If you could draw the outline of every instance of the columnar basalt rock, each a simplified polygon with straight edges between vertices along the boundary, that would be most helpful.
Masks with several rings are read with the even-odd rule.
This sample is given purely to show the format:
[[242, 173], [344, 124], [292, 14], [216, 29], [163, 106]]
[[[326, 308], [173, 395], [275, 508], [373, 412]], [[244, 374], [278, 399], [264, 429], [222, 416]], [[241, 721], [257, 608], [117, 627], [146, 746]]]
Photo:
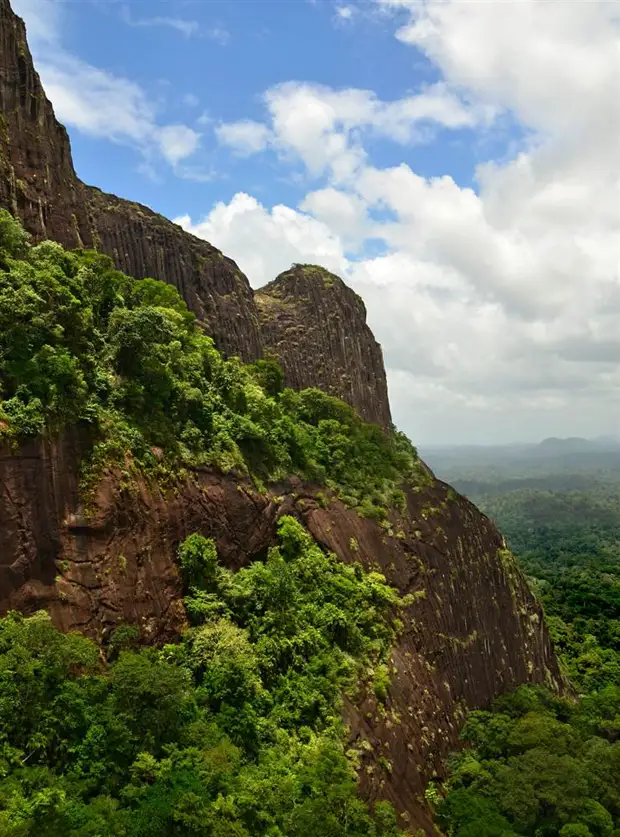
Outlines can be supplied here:
[[297, 389], [315, 386], [352, 404], [365, 419], [387, 428], [391, 422], [386, 378], [381, 349], [366, 322], [366, 310], [363, 300], [337, 276], [320, 267], [311, 265], [295, 265], [292, 269], [279, 275], [274, 281], [260, 289], [255, 295], [265, 350], [277, 358], [290, 385]]
[[222, 351], [250, 360], [261, 356], [261, 341], [255, 304], [249, 282], [234, 262], [210, 244], [187, 233], [177, 225], [139, 204], [123, 200], [81, 183], [74, 170], [68, 133], [58, 122], [32, 62], [23, 21], [12, 12], [8, 0], [0, 0], [0, 205], [12, 211], [37, 241], [48, 237], [70, 248], [81, 247], [94, 248], [112, 257], [118, 268], [138, 278], [149, 276], [161, 279], [176, 286], [193, 312], [199, 317]]
[[[69, 247], [91, 247], [112, 257], [118, 268], [137, 278], [151, 276], [175, 285], [221, 351], [250, 361], [262, 357], [264, 349], [278, 356], [284, 368], [286, 384], [293, 387], [319, 386], [351, 403], [367, 418], [387, 427], [389, 423], [389, 406], [381, 351], [366, 324], [364, 303], [338, 278], [314, 280], [315, 271], [288, 272], [254, 296], [248, 280], [235, 263], [206, 241], [199, 239], [145, 206], [110, 195], [81, 182], [74, 170], [68, 133], [56, 119], [32, 62], [23, 21], [14, 14], [7, 0], [0, 0], [0, 207], [8, 208], [37, 240], [49, 238]], [[276, 296], [287, 303], [285, 314], [273, 316]]]

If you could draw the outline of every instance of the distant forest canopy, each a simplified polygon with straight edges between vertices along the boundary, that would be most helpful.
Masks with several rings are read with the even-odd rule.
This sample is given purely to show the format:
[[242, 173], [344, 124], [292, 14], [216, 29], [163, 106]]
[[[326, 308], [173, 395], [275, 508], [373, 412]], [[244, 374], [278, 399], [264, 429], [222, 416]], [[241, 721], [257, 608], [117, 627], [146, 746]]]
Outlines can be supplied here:
[[461, 737], [473, 747], [454, 758], [446, 785], [427, 791], [436, 806], [438, 823], [450, 837], [620, 837], [620, 451], [613, 441], [584, 444], [545, 444], [533, 449], [487, 449], [479, 458], [466, 449], [421, 454], [441, 478], [451, 482], [489, 515], [503, 532], [545, 608], [547, 622], [566, 671], [580, 700], [558, 699], [543, 690], [525, 687], [497, 702], [491, 712], [471, 712]]
[[534, 445], [419, 447], [420, 455], [441, 479], [445, 480], [472, 499], [488, 491], [494, 494], [518, 488], [537, 488], [555, 491], [565, 491], [594, 488], [598, 485], [620, 484], [620, 440], [613, 437], [602, 437], [591, 440], [573, 438], [567, 439], [547, 439]]

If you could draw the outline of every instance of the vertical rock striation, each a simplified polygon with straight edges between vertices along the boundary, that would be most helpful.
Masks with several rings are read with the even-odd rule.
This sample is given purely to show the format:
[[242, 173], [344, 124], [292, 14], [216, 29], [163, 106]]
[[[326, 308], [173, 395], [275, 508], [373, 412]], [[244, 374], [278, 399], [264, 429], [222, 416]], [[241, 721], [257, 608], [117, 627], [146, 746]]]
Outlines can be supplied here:
[[366, 310], [363, 300], [337, 276], [320, 267], [311, 265], [297, 265], [255, 293], [265, 352], [278, 358], [288, 384], [294, 388], [317, 387], [348, 402], [367, 420], [388, 428], [391, 422], [386, 378], [381, 349], [366, 322]]
[[284, 368], [286, 384], [295, 388], [317, 386], [348, 401], [368, 419], [389, 427], [390, 415], [381, 350], [366, 324], [364, 303], [339, 279], [325, 272], [305, 269], [288, 272], [254, 296], [248, 280], [235, 263], [207, 242], [193, 236], [143, 205], [116, 197], [81, 182], [74, 171], [68, 134], [56, 119], [32, 62], [23, 21], [13, 13], [8, 0], [0, 0], [0, 206], [9, 209], [38, 241], [47, 237], [70, 248], [89, 247], [111, 256], [118, 268], [137, 278], [154, 277], [175, 285], [222, 352], [249, 360], [261, 358], [264, 347], [278, 356]]
[[221, 350], [248, 360], [261, 356], [261, 342], [253, 295], [247, 279], [234, 262], [208, 243], [187, 233], [178, 226], [144, 206], [106, 194], [81, 182], [74, 171], [69, 139], [65, 128], [56, 120], [52, 106], [46, 96], [27, 44], [24, 22], [11, 11], [8, 0], [0, 0], [0, 206], [8, 208], [37, 240], [52, 239], [69, 248], [81, 247], [94, 248], [112, 257], [119, 269], [139, 278], [148, 276], [164, 280], [176, 286], [193, 312], [201, 319]]

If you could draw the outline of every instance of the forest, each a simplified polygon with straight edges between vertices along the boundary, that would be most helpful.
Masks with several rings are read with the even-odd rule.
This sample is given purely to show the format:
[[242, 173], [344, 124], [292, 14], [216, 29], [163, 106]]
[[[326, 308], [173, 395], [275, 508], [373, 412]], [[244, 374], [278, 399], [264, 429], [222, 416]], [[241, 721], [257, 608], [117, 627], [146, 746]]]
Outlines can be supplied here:
[[[177, 550], [189, 628], [179, 644], [141, 648], [135, 628], [119, 626], [104, 648], [79, 635], [58, 633], [44, 613], [26, 617], [11, 612], [0, 620], [0, 834], [12, 837], [392, 837], [400, 835], [394, 810], [384, 802], [368, 806], [357, 796], [355, 764], [360, 754], [347, 747], [341, 716], [343, 695], [371, 689], [380, 705], [389, 690], [388, 656], [405, 604], [380, 574], [344, 564], [318, 547], [296, 520], [281, 518], [277, 544], [264, 559], [234, 574], [220, 565], [214, 542], [192, 534]], [[83, 463], [82, 488], [86, 499], [103, 469], [114, 465], [128, 482], [139, 472], [163, 483], [203, 464], [248, 476], [257, 489], [293, 473], [326, 489], [360, 514], [384, 521], [389, 507], [403, 507], [403, 484], [417, 489], [429, 478], [415, 448], [395, 428], [388, 434], [362, 421], [349, 406], [316, 390], [286, 390], [278, 366], [269, 360], [248, 364], [220, 355], [171, 286], [147, 279], [136, 281], [115, 270], [110, 259], [91, 252], [68, 252], [50, 241], [34, 246], [10, 214], [0, 211], [0, 442], [8, 444], [77, 423], [88, 432], [92, 447]], [[500, 698], [491, 709], [470, 713], [461, 737], [468, 746], [452, 757], [445, 782], [432, 783], [425, 792], [443, 834], [459, 837], [620, 837], [620, 485], [610, 472], [519, 475], [506, 486], [506, 474], [477, 468], [464, 491], [501, 527], [541, 600], [570, 685], [561, 698], [531, 686]]]
[[547, 623], [572, 688], [561, 699], [539, 688], [525, 687], [498, 700], [490, 712], [471, 712], [461, 736], [469, 748], [453, 758], [445, 786], [429, 788], [441, 829], [453, 837], [620, 837], [620, 470], [613, 454], [603, 463], [598, 450], [593, 455], [581, 455], [572, 462], [562, 455], [542, 462], [534, 457], [531, 463], [497, 460], [485, 464], [456, 461], [441, 474], [445, 478], [455, 477], [455, 483], [498, 525], [527, 574], [531, 586], [544, 605]]
[[178, 558], [187, 593], [186, 606], [191, 625], [180, 644], [140, 649], [135, 628], [120, 627], [113, 633], [103, 662], [97, 644], [79, 635], [58, 633], [44, 612], [28, 618], [12, 612], [0, 621], [0, 833], [5, 837], [170, 837], [181, 835], [208, 837], [306, 837], [309, 833], [336, 837], [398, 837], [392, 807], [381, 803], [371, 812], [357, 796], [353, 754], [345, 752], [340, 709], [343, 690], [353, 694], [362, 681], [382, 694], [382, 666], [394, 634], [393, 611], [399, 604], [395, 593], [378, 573], [365, 573], [359, 565], [346, 566], [320, 549], [297, 521], [283, 516], [279, 524], [279, 542], [266, 559], [234, 574], [220, 566], [213, 542], [193, 534], [181, 545]]
[[[381, 802], [369, 807], [358, 797], [355, 765], [360, 753], [348, 747], [342, 719], [342, 697], [365, 689], [384, 702], [389, 681], [387, 662], [404, 603], [382, 575], [323, 552], [295, 518], [279, 519], [278, 543], [264, 559], [234, 573], [220, 566], [214, 543], [194, 533], [181, 544], [177, 555], [189, 628], [179, 644], [143, 648], [136, 628], [120, 625], [103, 647], [78, 634], [57, 632], [45, 612], [25, 617], [13, 611], [0, 620], [0, 834], [4, 837], [301, 837], [396, 837], [399, 833], [393, 808]], [[138, 473], [163, 485], [196, 465], [213, 466], [251, 480], [255, 487], [294, 474], [322, 485], [359, 513], [383, 521], [388, 507], [403, 505], [403, 486], [429, 479], [408, 439], [394, 429], [389, 435], [361, 420], [350, 406], [317, 390], [287, 391], [277, 364], [267, 360], [245, 365], [235, 358], [223, 359], [172, 287], [150, 279], [134, 280], [114, 269], [111, 260], [92, 252], [69, 252], [51, 241], [34, 246], [11, 215], [0, 210], [0, 440], [6, 445], [75, 424], [90, 436], [90, 450], [83, 463], [82, 490], [86, 497], [103, 469], [114, 466], [129, 485]]]

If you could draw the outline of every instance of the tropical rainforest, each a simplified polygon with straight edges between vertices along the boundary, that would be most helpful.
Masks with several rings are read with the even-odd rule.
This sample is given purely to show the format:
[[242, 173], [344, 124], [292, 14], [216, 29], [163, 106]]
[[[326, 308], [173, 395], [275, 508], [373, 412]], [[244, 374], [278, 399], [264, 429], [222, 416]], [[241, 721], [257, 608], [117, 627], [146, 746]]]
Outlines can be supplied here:
[[[29, 617], [12, 612], [0, 620], [0, 834], [10, 837], [298, 837], [395, 837], [401, 833], [389, 804], [367, 805], [356, 796], [356, 750], [346, 748], [341, 712], [343, 695], [371, 689], [380, 704], [389, 690], [389, 656], [405, 603], [378, 573], [342, 563], [318, 547], [297, 520], [285, 516], [279, 521], [278, 542], [264, 559], [234, 573], [220, 565], [214, 542], [194, 534], [178, 547], [188, 629], [177, 644], [142, 648], [136, 629], [120, 625], [103, 647], [78, 634], [60, 634], [43, 612]], [[162, 482], [202, 464], [246, 475], [258, 488], [293, 474], [321, 486], [361, 514], [384, 522], [389, 507], [403, 507], [402, 485], [419, 486], [428, 477], [414, 447], [395, 429], [388, 433], [362, 421], [351, 407], [314, 389], [297, 393], [284, 387], [278, 365], [266, 359], [249, 365], [220, 355], [173, 288], [157, 281], [132, 279], [114, 269], [110, 259], [92, 252], [69, 252], [50, 241], [35, 245], [7, 212], [0, 212], [0, 438], [6, 444], [76, 424], [90, 437], [90, 448], [83, 461], [82, 486], [86, 498], [104, 468], [115, 467], [129, 484], [137, 473]], [[432, 783], [426, 791], [440, 829], [452, 837], [619, 837], [620, 828], [620, 486], [597, 478], [586, 489], [565, 473], [561, 487], [487, 482], [473, 498], [499, 525], [539, 594], [571, 685], [562, 697], [527, 686], [468, 717], [462, 736], [466, 747], [451, 759], [445, 781]]]
[[[389, 681], [387, 662], [402, 602], [380, 574], [342, 563], [319, 548], [297, 520], [284, 516], [279, 523], [279, 541], [265, 559], [235, 573], [220, 567], [214, 542], [193, 534], [179, 546], [178, 564], [185, 587], [185, 608], [190, 627], [179, 644], [156, 648], [140, 648], [136, 628], [118, 626], [103, 649], [81, 635], [57, 632], [44, 612], [27, 618], [11, 612], [0, 621], [0, 833], [5, 837], [164, 837], [169, 834], [208, 837], [397, 836], [393, 809], [382, 802], [369, 809], [356, 795], [356, 750], [346, 750], [341, 715], [342, 695], [366, 688], [383, 701]], [[298, 393], [283, 388], [279, 367], [268, 360], [249, 365], [221, 357], [172, 287], [153, 280], [134, 280], [113, 269], [111, 260], [91, 252], [68, 252], [50, 241], [32, 247], [22, 228], [7, 212], [0, 213], [0, 435], [7, 444], [69, 425], [82, 427], [92, 439], [81, 477], [86, 495], [103, 468], [115, 466], [128, 483], [138, 473], [163, 482], [195, 465], [209, 465], [246, 475], [258, 486], [294, 473], [325, 486], [361, 514], [382, 520], [389, 506], [403, 505], [402, 483], [424, 480], [426, 473], [406, 437], [364, 423], [351, 407], [314, 389]]]
[[551, 459], [533, 455], [529, 467], [525, 461], [489, 461], [485, 467], [478, 462], [460, 462], [444, 473], [495, 521], [530, 578], [530, 583], [545, 607], [546, 618], [573, 692], [559, 698], [541, 689], [523, 686], [514, 694], [500, 698], [490, 711], [471, 713], [461, 735], [468, 748], [453, 758], [445, 786], [428, 789], [435, 804], [439, 826], [454, 837], [620, 837], [620, 471], [617, 450], [606, 456], [594, 448], [593, 455], [582, 452], [571, 464], [563, 454]]

